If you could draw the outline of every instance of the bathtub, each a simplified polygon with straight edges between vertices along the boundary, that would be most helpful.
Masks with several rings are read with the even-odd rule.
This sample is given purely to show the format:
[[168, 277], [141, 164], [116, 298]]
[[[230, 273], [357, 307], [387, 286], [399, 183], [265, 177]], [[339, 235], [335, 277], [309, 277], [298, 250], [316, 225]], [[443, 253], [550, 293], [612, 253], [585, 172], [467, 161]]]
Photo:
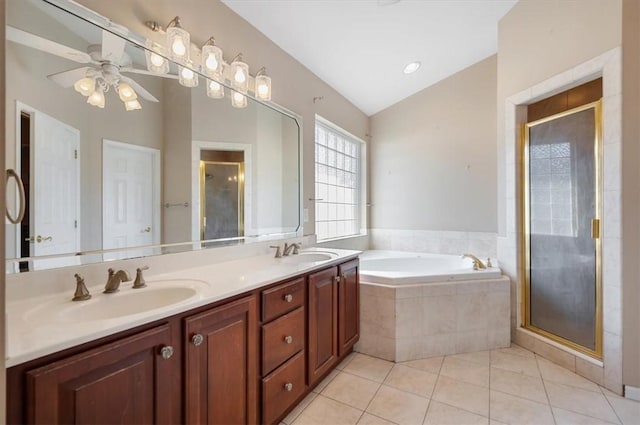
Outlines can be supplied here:
[[374, 250], [364, 252], [360, 257], [360, 278], [364, 281], [395, 286], [408, 284], [498, 278], [502, 275], [501, 270], [495, 266], [484, 270], [474, 270], [472, 260], [461, 256], [393, 251], [384, 251]]
[[446, 255], [376, 250], [363, 252], [360, 257], [360, 340], [355, 350], [377, 357], [397, 362], [437, 356], [509, 347], [510, 343], [511, 319], [510, 280], [502, 275], [498, 267], [475, 271], [471, 260], [451, 255]]

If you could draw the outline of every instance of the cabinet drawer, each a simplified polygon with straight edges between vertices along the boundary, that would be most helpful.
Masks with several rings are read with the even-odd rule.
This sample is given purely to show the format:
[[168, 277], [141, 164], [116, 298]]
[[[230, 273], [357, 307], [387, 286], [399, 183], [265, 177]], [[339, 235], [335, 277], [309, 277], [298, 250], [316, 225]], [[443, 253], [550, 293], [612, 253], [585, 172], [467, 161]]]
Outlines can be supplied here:
[[271, 424], [302, 395], [305, 390], [305, 362], [304, 351], [303, 350], [271, 374], [262, 380], [262, 423], [267, 424]]
[[301, 277], [270, 289], [262, 291], [262, 321], [266, 322], [298, 307], [302, 306], [305, 301], [305, 291], [304, 278]]
[[304, 341], [305, 319], [304, 308], [302, 307], [277, 319], [262, 327], [262, 374], [266, 375], [296, 353], [304, 348]]

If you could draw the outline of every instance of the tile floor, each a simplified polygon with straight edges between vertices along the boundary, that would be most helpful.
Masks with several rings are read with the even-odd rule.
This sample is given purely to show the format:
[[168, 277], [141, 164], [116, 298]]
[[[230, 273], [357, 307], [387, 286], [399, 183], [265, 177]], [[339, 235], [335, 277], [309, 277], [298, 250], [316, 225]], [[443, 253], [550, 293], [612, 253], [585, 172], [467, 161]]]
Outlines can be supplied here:
[[609, 424], [640, 425], [640, 403], [623, 398], [514, 344], [511, 348], [410, 361], [396, 364], [358, 353], [351, 354], [282, 421], [287, 425], [318, 424], [334, 425], [343, 424], [405, 424], [409, 425], [456, 424], [563, 424]]

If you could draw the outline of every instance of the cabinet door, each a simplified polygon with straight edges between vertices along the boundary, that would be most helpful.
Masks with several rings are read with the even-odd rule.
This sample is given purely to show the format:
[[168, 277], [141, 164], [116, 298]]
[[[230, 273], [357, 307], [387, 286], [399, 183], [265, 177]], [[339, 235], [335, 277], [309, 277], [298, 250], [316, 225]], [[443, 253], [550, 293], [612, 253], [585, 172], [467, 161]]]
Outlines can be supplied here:
[[29, 423], [42, 424], [132, 424], [173, 423], [179, 419], [180, 409], [179, 385], [173, 385], [172, 374], [180, 371], [180, 356], [169, 356], [165, 348], [165, 360], [160, 351], [172, 341], [169, 325], [164, 325], [28, 372], [26, 376], [28, 398], [27, 415]]
[[338, 358], [338, 302], [337, 267], [310, 274], [308, 278], [309, 313], [308, 320], [308, 384], [311, 385], [334, 365]]
[[186, 423], [191, 424], [251, 424], [256, 422], [257, 408], [257, 389], [258, 383], [257, 372], [258, 362], [256, 297], [251, 296], [228, 303], [205, 312], [185, 319], [186, 352], [185, 357], [186, 363], [185, 372], [186, 393], [185, 397]]
[[355, 259], [339, 266], [339, 274], [340, 278], [339, 283], [339, 355], [341, 356], [352, 348], [359, 338], [359, 284], [358, 259]]

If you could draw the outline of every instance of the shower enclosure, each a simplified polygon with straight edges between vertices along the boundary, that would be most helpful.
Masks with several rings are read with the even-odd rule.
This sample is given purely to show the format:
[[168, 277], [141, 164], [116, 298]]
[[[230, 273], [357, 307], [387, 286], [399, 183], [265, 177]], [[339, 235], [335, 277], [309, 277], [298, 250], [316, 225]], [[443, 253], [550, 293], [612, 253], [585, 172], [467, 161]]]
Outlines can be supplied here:
[[597, 101], [528, 123], [523, 127], [523, 213], [524, 293], [523, 324], [525, 328], [596, 358], [602, 358], [601, 247], [600, 230], [601, 202], [601, 102]]

